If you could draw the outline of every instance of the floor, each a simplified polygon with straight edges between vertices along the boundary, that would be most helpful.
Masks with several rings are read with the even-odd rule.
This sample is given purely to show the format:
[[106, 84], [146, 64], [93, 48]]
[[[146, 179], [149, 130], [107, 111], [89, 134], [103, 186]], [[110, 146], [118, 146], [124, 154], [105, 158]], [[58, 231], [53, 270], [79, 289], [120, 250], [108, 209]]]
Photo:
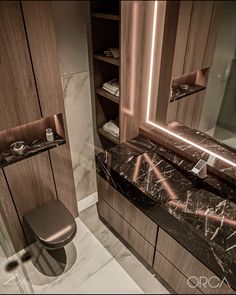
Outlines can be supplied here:
[[[72, 293], [93, 294], [91, 293], [111, 294], [115, 293], [124, 294], [140, 294], [147, 293], [170, 294], [162, 285], [133, 255], [109, 230], [98, 218], [96, 206], [94, 205], [80, 213], [80, 218], [77, 218], [77, 233], [72, 243], [68, 244], [65, 248], [67, 259], [66, 263], [62, 262], [58, 263], [44, 251], [36, 259], [40, 249], [39, 245], [35, 244], [29, 248], [34, 254], [34, 260], [21, 265], [15, 273], [7, 273], [4, 269], [0, 275], [0, 282], [1, 284], [0, 293], [43, 293], [47, 294], [56, 293]], [[19, 257], [26, 250], [23, 250], [14, 257]]]

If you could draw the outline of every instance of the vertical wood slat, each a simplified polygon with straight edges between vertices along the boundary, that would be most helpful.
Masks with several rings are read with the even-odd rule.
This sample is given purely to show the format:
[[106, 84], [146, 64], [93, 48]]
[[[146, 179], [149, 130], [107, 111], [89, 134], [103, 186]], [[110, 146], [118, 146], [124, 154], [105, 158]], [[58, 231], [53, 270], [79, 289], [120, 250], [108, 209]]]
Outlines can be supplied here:
[[19, 216], [22, 222], [22, 217], [29, 212], [34, 209], [46, 203], [51, 200], [56, 199], [55, 185], [53, 179], [52, 173], [50, 165], [48, 153], [46, 152], [30, 158], [26, 159], [4, 168], [5, 173]]
[[43, 116], [49, 116], [60, 113], [64, 111], [63, 93], [62, 92], [56, 48], [56, 42], [51, 11], [50, 2], [44, 1], [22, 1], [23, 12], [29, 44], [35, 76]]
[[144, 8], [143, 1], [121, 1], [120, 39], [120, 53], [121, 57], [120, 68], [120, 120], [120, 142], [124, 142], [139, 134], [138, 133], [138, 125], [140, 120], [138, 115], [139, 107], [139, 97], [141, 78], [142, 65], [141, 61], [142, 57], [142, 38], [144, 14]]
[[[177, 29], [175, 49], [174, 50], [174, 58], [172, 72], [172, 80], [183, 75], [185, 57], [188, 37], [190, 24], [191, 16], [193, 1], [180, 1], [180, 5], [178, 25]], [[178, 101], [170, 103], [169, 103], [167, 112], [166, 121], [167, 123], [172, 121], [176, 121], [176, 118], [178, 106]]]
[[[190, 73], [202, 69], [204, 60], [205, 53], [211, 20], [213, 9], [214, 1], [194, 1], [189, 32], [184, 68], [183, 74]], [[177, 121], [189, 127], [192, 127], [193, 117], [195, 106], [197, 94], [194, 94], [179, 101], [178, 108], [177, 117]]]
[[172, 75], [172, 69], [174, 56], [174, 52], [178, 22], [179, 13], [180, 5], [179, 1], [167, 1], [166, 8], [163, 39], [161, 57], [160, 72], [158, 92], [156, 115], [156, 120], [162, 124], [166, 122], [167, 113], [169, 104], [169, 98], [171, 85]]
[[0, 170], [0, 213], [4, 222], [9, 235], [11, 239], [11, 241], [7, 241], [10, 246], [7, 250], [7, 255], [9, 256], [14, 254], [14, 250], [17, 252], [26, 246], [26, 243], [21, 225], [16, 211], [14, 205], [13, 201], [3, 174], [2, 170]]
[[0, 99], [1, 103], [0, 114], [0, 131], [21, 125], [41, 118], [40, 110], [37, 96], [31, 64], [21, 12], [19, 1], [0, 1], [0, 84]]
[[73, 174], [67, 129], [64, 106], [63, 92], [60, 77], [60, 73], [57, 56], [56, 47], [56, 41], [52, 18], [52, 14], [50, 2], [46, 1], [23, 1], [22, 3], [23, 11], [30, 48], [39, 96], [43, 116], [47, 116], [55, 114], [62, 113], [66, 140], [68, 143], [60, 147], [49, 152], [51, 159], [58, 197], [70, 211], [74, 217], [78, 216], [78, 212]]

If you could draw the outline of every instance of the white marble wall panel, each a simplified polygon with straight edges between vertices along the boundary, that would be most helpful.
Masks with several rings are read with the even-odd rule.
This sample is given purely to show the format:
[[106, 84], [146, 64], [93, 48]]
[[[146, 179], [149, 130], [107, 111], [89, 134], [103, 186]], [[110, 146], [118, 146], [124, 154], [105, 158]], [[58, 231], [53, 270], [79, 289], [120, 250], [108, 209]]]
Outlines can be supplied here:
[[80, 200], [96, 191], [96, 176], [94, 154], [93, 127], [92, 119], [90, 87], [89, 72], [85, 72], [72, 75], [69, 75], [62, 77], [63, 92], [64, 94], [66, 115], [70, 145], [74, 175], [74, 177], [76, 188], [77, 199]]
[[68, 130], [76, 190], [77, 199], [78, 201], [88, 196], [97, 190], [96, 182], [93, 131], [93, 120], [91, 100], [89, 64], [89, 40], [90, 24], [89, 1], [51, 1], [54, 25], [56, 36], [58, 58], [60, 66], [62, 86], [64, 94], [65, 108]]

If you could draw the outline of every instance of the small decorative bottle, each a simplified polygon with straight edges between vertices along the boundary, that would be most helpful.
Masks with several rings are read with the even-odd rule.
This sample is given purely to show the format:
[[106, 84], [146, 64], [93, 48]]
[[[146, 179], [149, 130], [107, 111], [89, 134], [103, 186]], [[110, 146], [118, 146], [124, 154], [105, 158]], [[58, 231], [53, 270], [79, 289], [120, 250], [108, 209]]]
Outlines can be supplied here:
[[54, 136], [53, 132], [51, 128], [47, 128], [46, 131], [46, 137], [47, 141], [53, 141], [54, 140]]

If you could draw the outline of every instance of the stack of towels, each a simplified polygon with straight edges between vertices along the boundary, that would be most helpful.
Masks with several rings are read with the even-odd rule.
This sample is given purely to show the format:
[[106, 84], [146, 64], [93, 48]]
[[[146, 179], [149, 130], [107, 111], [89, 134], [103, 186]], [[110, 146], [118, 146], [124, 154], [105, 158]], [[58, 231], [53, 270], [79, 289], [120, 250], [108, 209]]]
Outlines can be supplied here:
[[119, 97], [119, 81], [117, 79], [113, 79], [109, 81], [104, 83], [102, 87], [103, 89], [112, 94], [118, 97]]
[[103, 125], [103, 129], [107, 132], [116, 137], [119, 138], [119, 129], [117, 121], [113, 120], [110, 120], [110, 121], [106, 123]]

